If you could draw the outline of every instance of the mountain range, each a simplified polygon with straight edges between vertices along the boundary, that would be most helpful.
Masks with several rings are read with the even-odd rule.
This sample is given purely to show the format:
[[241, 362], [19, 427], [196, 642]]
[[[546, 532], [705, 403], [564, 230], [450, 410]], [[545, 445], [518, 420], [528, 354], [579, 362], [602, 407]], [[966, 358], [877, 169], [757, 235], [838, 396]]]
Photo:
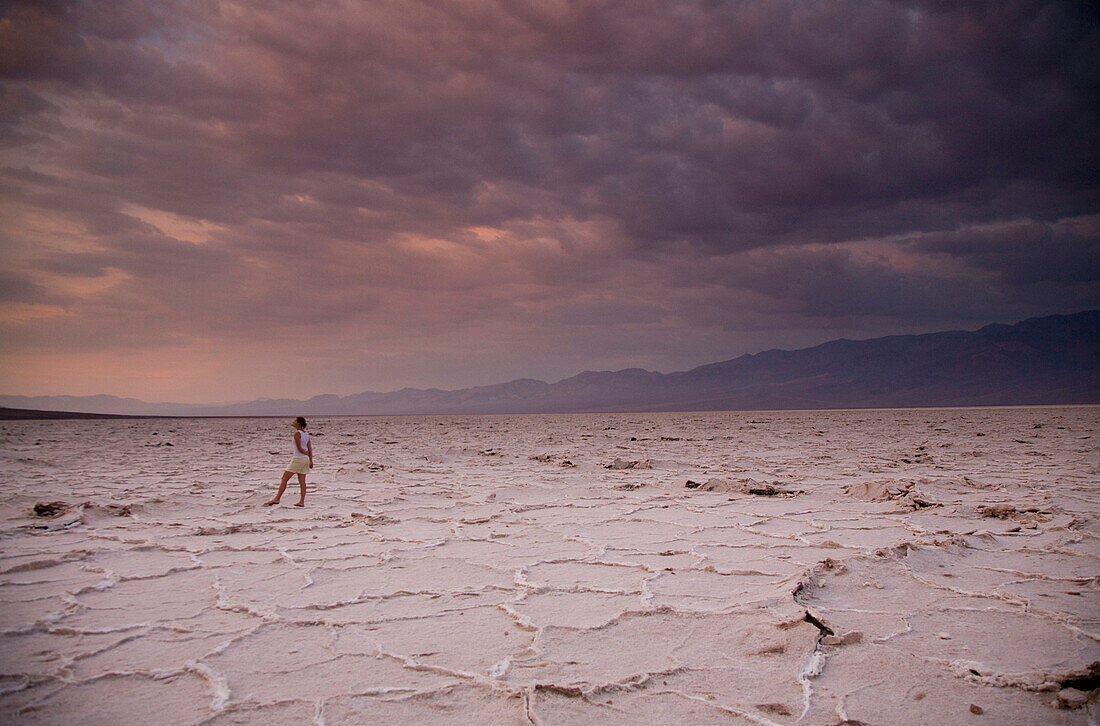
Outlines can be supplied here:
[[346, 396], [322, 395], [305, 400], [265, 399], [229, 404], [191, 404], [153, 403], [111, 396], [0, 396], [0, 407], [138, 415], [199, 416], [537, 413], [639, 411], [804, 409], [1100, 403], [1100, 309], [1073, 314], [1034, 318], [1011, 325], [992, 324], [975, 331], [956, 331], [855, 340], [840, 339], [800, 350], [771, 350], [667, 374], [635, 368], [616, 371], [587, 371], [554, 383], [530, 379], [456, 390], [406, 388], [389, 393], [368, 392]]

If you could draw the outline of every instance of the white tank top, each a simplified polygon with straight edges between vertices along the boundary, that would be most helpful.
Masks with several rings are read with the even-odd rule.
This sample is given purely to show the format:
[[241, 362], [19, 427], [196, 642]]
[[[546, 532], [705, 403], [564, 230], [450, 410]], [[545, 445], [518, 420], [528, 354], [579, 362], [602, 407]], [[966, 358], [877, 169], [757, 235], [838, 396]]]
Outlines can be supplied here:
[[[305, 429], [297, 431], [300, 435], [300, 447], [308, 452], [309, 434]], [[301, 458], [308, 458], [308, 454], [305, 454], [298, 450], [298, 447], [294, 445], [293, 438], [292, 440], [292, 448], [294, 449], [293, 456]]]

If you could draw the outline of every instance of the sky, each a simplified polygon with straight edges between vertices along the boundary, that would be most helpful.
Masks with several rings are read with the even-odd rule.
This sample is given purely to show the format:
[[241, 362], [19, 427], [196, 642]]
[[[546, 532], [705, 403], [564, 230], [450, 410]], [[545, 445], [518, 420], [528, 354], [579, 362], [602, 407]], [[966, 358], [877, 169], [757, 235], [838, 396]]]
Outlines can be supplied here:
[[1092, 2], [821, 0], [244, 0], [6, 1], [0, 16], [0, 394], [130, 395], [150, 401], [213, 402], [420, 387], [458, 388], [528, 377], [554, 381], [587, 369], [644, 368], [668, 372], [772, 348], [800, 348], [829, 340], [957, 329], [1100, 307], [1100, 11]]

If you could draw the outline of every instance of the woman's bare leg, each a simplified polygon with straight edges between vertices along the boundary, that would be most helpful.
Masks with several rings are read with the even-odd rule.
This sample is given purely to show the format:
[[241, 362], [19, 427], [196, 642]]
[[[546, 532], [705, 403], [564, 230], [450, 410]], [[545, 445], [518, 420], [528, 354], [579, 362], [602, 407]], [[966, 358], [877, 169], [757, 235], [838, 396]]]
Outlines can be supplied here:
[[304, 474], [299, 474], [297, 475], [300, 486], [300, 501], [294, 506], [300, 506], [304, 507], [305, 498], [306, 494], [306, 478]]
[[287, 484], [292, 474], [291, 472], [285, 471], [283, 475], [277, 495], [271, 500], [264, 504], [271, 505], [278, 504], [287, 486]]

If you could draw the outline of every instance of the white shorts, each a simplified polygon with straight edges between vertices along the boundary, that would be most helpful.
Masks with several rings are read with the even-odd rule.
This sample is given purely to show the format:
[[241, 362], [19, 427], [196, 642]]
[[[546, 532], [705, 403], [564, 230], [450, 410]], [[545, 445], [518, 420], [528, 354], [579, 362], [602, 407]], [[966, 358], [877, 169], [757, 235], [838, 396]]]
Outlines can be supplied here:
[[306, 474], [310, 471], [309, 463], [309, 459], [305, 457], [293, 457], [285, 470], [292, 473], [299, 474]]

